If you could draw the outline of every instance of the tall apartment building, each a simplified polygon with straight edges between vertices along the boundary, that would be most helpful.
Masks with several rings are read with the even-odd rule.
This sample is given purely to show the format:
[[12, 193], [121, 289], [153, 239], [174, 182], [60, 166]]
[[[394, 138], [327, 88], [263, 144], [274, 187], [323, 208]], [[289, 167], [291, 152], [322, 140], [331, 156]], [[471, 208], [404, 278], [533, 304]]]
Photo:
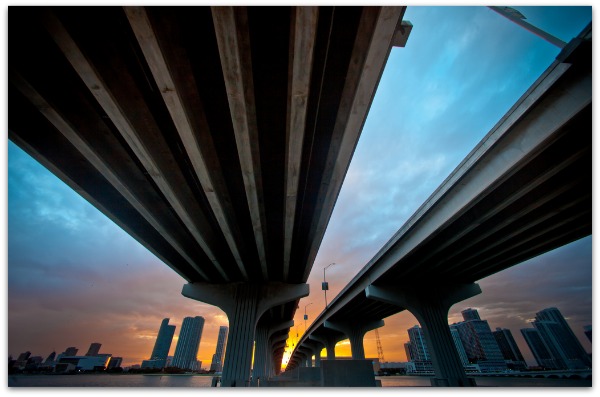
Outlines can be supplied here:
[[462, 343], [470, 363], [477, 364], [482, 372], [492, 372], [505, 371], [507, 367], [499, 347], [486, 320], [481, 320], [477, 310], [469, 308], [461, 312], [463, 316], [464, 321], [451, 325], [457, 329]]
[[543, 340], [540, 334], [536, 328], [525, 328], [520, 330], [538, 365], [538, 366], [549, 369], [558, 369], [559, 365], [555, 361], [546, 344]]
[[179, 337], [174, 356], [172, 366], [183, 369], [193, 369], [196, 364], [198, 351], [204, 324], [204, 318], [200, 316], [194, 317], [185, 317], [183, 321]]
[[410, 360], [414, 365], [415, 373], [433, 373], [433, 367], [423, 331], [419, 326], [415, 325], [415, 326], [407, 330], [409, 336], [410, 344], [409, 348]]
[[535, 320], [531, 323], [539, 333], [559, 369], [574, 369], [591, 367], [591, 360], [589, 356], [558, 309], [553, 306], [536, 313]]
[[508, 368], [515, 370], [524, 370], [527, 366], [524, 358], [510, 330], [505, 328], [496, 328], [496, 331], [492, 332], [493, 335], [501, 351]]
[[154, 368], [165, 368], [167, 356], [169, 352], [176, 327], [175, 325], [169, 325], [169, 317], [162, 320], [154, 347], [149, 361], [145, 361], [146, 366]]
[[228, 331], [228, 326], [220, 326], [216, 348], [216, 350], [212, 358], [210, 369], [212, 371], [218, 372], [222, 372], [222, 368], [223, 362], [226, 346]]

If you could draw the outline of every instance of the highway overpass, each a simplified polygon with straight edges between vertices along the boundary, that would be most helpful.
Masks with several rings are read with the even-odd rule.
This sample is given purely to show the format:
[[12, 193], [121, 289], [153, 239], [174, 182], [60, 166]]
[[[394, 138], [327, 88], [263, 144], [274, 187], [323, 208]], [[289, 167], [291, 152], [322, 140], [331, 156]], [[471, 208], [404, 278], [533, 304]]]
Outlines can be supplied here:
[[249, 380], [254, 339], [262, 373], [279, 371], [283, 352], [282, 337], [287, 334], [300, 298], [309, 294], [307, 280], [392, 46], [404, 46], [412, 27], [402, 21], [406, 7], [11, 7], [9, 11], [8, 80], [9, 138], [60, 178], [186, 280], [182, 294], [220, 307], [228, 314], [230, 326], [222, 385], [245, 386]]
[[291, 370], [307, 364], [313, 355], [319, 356], [325, 347], [328, 359], [335, 359], [335, 343], [349, 338], [353, 359], [364, 359], [363, 337], [366, 332], [383, 325], [385, 318], [407, 309], [418, 319], [425, 333], [435, 372], [432, 384], [443, 386], [466, 386], [475, 384], [465, 375], [448, 327], [448, 311], [452, 305], [482, 292], [477, 281], [546, 252], [592, 234], [592, 31], [591, 24], [565, 47], [550, 66], [416, 212], [335, 298], [308, 328], [292, 353], [287, 368]]

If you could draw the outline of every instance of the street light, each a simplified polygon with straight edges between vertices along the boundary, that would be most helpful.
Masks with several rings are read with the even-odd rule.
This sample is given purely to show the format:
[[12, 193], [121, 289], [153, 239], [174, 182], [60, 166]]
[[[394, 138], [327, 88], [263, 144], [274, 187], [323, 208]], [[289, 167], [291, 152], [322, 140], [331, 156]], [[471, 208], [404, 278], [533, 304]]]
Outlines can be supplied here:
[[517, 10], [511, 7], [487, 6], [489, 8], [522, 27], [561, 49], [565, 47], [567, 43], [548, 33], [532, 25], [525, 21], [526, 17]]
[[326, 293], [329, 288], [328, 289], [328, 284], [326, 281], [325, 272], [327, 268], [333, 265], [335, 265], [335, 263], [332, 263], [328, 265], [323, 269], [324, 273], [324, 279], [322, 285], [322, 290], [324, 291], [325, 299], [325, 307], [326, 309], [328, 305], [327, 302]]
[[306, 332], [306, 321], [308, 318], [306, 311], [307, 306], [308, 306], [312, 304], [312, 302], [305, 305], [304, 321], [305, 325], [305, 334]]

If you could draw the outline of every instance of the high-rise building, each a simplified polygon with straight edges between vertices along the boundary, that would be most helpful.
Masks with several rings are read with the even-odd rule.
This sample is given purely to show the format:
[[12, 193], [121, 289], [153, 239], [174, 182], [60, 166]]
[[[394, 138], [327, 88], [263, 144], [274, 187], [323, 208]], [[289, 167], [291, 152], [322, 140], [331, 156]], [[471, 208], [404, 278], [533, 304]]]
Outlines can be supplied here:
[[87, 356], [97, 356], [101, 347], [101, 344], [99, 343], [91, 343], [90, 348], [89, 346], [88, 352], [84, 355]]
[[481, 320], [481, 319], [477, 310], [472, 308], [468, 308], [462, 311], [461, 311], [464, 321], [477, 320]]
[[469, 365], [469, 360], [461, 340], [460, 337], [459, 331], [453, 326], [451, 326], [450, 329], [451, 334], [457, 351], [461, 361], [462, 365], [465, 366]]
[[460, 338], [470, 363], [477, 364], [482, 372], [492, 372], [505, 371], [507, 367], [499, 347], [486, 320], [481, 320], [477, 310], [473, 309], [467, 309], [462, 312], [464, 321], [452, 325], [459, 331]]
[[551, 369], [555, 369], [559, 368], [537, 329], [535, 328], [525, 328], [520, 330], [538, 365], [543, 368]]
[[121, 367], [122, 362], [123, 358], [121, 357], [110, 357], [110, 361], [109, 361], [107, 369], [112, 369], [116, 368]]
[[589, 341], [592, 342], [592, 325], [588, 325], [584, 326], [584, 332]]
[[413, 361], [414, 354], [412, 352], [412, 345], [410, 342], [406, 342], [404, 345], [406, 357], [407, 357], [407, 361]]
[[219, 331], [215, 354], [213, 356], [210, 368], [211, 371], [220, 372], [222, 371], [222, 365], [225, 352], [228, 330], [228, 326], [220, 326]]
[[193, 317], [185, 317], [183, 321], [173, 360], [173, 366], [183, 369], [192, 369], [196, 365], [197, 355], [204, 324], [204, 318], [200, 316]]
[[415, 325], [415, 326], [407, 330], [409, 335], [410, 345], [409, 349], [410, 355], [410, 360], [414, 365], [415, 372], [420, 373], [429, 373], [433, 372], [433, 367], [423, 331], [419, 326]]
[[537, 329], [558, 366], [559, 369], [574, 369], [591, 367], [591, 361], [589, 356], [558, 309], [553, 306], [536, 313], [535, 320], [531, 323]]
[[524, 370], [527, 366], [518, 346], [510, 330], [505, 328], [496, 328], [496, 331], [492, 332], [493, 335], [501, 351], [508, 368], [515, 370]]
[[54, 362], [56, 358], [56, 353], [54, 350], [46, 359], [44, 362], [46, 364], [50, 364], [54, 363]]
[[146, 360], [147, 365], [153, 368], [164, 368], [166, 364], [166, 359], [170, 349], [176, 326], [174, 325], [169, 325], [169, 317], [162, 320], [154, 347], [151, 355], [150, 360]]

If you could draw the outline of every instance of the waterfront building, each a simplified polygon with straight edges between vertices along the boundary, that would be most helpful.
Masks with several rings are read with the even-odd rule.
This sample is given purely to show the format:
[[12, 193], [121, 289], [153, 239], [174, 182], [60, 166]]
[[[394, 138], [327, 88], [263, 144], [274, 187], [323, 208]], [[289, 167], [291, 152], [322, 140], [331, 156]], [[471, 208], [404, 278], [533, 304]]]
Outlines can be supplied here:
[[592, 342], [592, 325], [588, 325], [584, 326], [584, 332], [589, 341]]
[[122, 357], [110, 357], [110, 362], [109, 360], [107, 369], [112, 369], [116, 368], [121, 367], [121, 366], [123, 359]]
[[578, 369], [591, 367], [591, 361], [588, 354], [585, 350], [560, 312], [557, 308], [551, 307], [536, 313], [535, 320], [531, 323], [538, 331], [545, 343], [559, 369]]
[[467, 309], [462, 312], [464, 321], [452, 325], [458, 330], [462, 344], [470, 363], [477, 364], [482, 372], [500, 372], [505, 371], [507, 367], [501, 352], [488, 324], [487, 320], [481, 320], [478, 312], [474, 309]]
[[204, 318], [200, 316], [193, 317], [185, 317], [183, 321], [173, 360], [173, 366], [183, 369], [192, 369], [193, 366], [197, 359], [197, 354], [200, 342], [204, 324]]
[[219, 331], [215, 354], [213, 355], [211, 365], [209, 370], [217, 372], [222, 372], [222, 365], [225, 352], [228, 330], [228, 326], [220, 326]]
[[[162, 320], [152, 353], [149, 360], [145, 360], [142, 364], [142, 368], [164, 368], [166, 365], [166, 359], [170, 349], [176, 326], [174, 325], [169, 325], [169, 317]], [[143, 366], [145, 362], [147, 366]]]
[[520, 330], [538, 365], [540, 367], [548, 369], [558, 369], [558, 366], [545, 343], [537, 329], [533, 328], [525, 328]]
[[89, 356], [97, 356], [101, 347], [101, 344], [99, 343], [91, 343], [90, 348], [89, 346], [88, 352], [84, 355]]
[[102, 371], [106, 369], [111, 358], [107, 356], [89, 356], [64, 356], [60, 358], [55, 367], [55, 372], [60, 373], [69, 372], [74, 370], [91, 371]]
[[452, 326], [450, 328], [451, 333], [454, 343], [462, 364], [464, 367], [469, 365], [469, 360], [461, 340], [460, 335], [456, 327]]
[[46, 364], [53, 364], [56, 358], [56, 353], [54, 350], [46, 359], [44, 362]]
[[527, 366], [518, 346], [510, 330], [505, 328], [496, 328], [496, 331], [492, 332], [493, 335], [501, 351], [508, 368], [514, 370], [524, 370]]
[[67, 356], [76, 356], [78, 351], [79, 350], [75, 347], [69, 347], [64, 351], [66, 352], [61, 353], [62, 355]]
[[461, 311], [461, 313], [464, 321], [479, 320], [481, 320], [480, 316], [477, 310], [472, 308], [468, 308]]

